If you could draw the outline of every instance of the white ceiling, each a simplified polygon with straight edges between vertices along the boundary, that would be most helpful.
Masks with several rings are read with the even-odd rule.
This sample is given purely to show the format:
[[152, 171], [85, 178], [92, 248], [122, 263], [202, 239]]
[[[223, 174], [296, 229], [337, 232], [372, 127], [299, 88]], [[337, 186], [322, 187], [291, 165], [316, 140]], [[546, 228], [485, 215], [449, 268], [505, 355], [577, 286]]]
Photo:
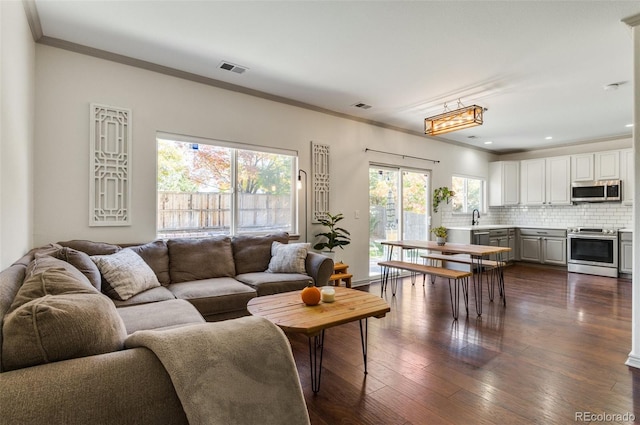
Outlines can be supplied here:
[[[538, 149], [553, 146], [630, 136], [633, 106], [631, 29], [620, 20], [640, 13], [640, 1], [341, 1], [181, 1], [159, 0], [133, 1], [81, 1], [35, 0], [44, 39], [58, 39], [158, 64], [322, 108], [422, 134], [425, 117], [443, 112], [445, 101], [454, 110], [459, 97], [464, 105], [478, 104], [488, 109], [483, 126], [447, 134], [440, 137], [498, 152]], [[249, 68], [243, 75], [218, 69], [222, 60]], [[351, 106], [360, 102], [373, 106], [365, 110]], [[621, 83], [617, 90], [604, 90], [605, 85]]]

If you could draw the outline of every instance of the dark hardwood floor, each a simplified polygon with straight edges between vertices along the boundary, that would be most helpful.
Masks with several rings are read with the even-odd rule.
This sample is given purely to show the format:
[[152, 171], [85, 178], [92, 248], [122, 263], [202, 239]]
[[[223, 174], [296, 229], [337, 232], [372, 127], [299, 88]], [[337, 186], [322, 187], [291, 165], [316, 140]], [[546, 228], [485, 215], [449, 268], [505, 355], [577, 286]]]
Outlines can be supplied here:
[[[640, 423], [640, 371], [624, 365], [631, 347], [631, 281], [578, 274], [569, 274], [561, 270], [518, 264], [505, 269], [507, 307], [497, 300], [489, 302], [485, 286], [483, 290], [483, 316], [477, 319], [473, 298], [470, 294], [470, 313], [467, 317], [463, 309], [458, 323], [452, 320], [448, 286], [445, 280], [423, 286], [420, 276], [413, 287], [409, 278], [404, 279], [394, 298], [389, 291], [384, 295], [392, 311], [383, 319], [369, 319], [368, 375], [364, 376], [358, 322], [329, 329], [326, 333], [320, 393], [314, 395], [310, 387], [308, 343], [306, 337], [294, 334], [290, 337], [312, 424], [573, 424], [582, 422], [601, 423], [634, 423], [627, 419], [633, 414]], [[379, 295], [379, 282], [366, 289]]]

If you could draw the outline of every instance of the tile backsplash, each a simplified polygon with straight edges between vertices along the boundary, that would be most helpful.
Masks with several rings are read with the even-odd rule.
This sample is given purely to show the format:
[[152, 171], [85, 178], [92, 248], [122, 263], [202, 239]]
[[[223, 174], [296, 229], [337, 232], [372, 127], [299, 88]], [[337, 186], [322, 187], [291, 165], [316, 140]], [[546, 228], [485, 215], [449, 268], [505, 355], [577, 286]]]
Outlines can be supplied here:
[[[480, 224], [499, 224], [525, 226], [556, 227], [563, 228], [573, 226], [624, 228], [632, 228], [633, 221], [632, 206], [624, 205], [617, 203], [583, 203], [569, 206], [526, 206], [504, 207], [490, 207], [487, 213], [481, 215]], [[452, 214], [449, 204], [442, 211], [442, 221], [444, 226], [471, 226], [471, 214]]]

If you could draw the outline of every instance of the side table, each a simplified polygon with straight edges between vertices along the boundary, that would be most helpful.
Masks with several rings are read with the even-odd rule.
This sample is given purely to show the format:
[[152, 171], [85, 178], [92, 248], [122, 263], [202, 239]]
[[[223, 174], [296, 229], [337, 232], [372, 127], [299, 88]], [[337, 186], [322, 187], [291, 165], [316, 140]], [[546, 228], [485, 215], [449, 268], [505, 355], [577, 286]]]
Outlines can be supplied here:
[[329, 282], [333, 282], [333, 286], [340, 286], [342, 280], [347, 288], [351, 288], [351, 280], [353, 276], [352, 274], [348, 273], [348, 265], [344, 263], [340, 262], [334, 264], [334, 273], [329, 277]]

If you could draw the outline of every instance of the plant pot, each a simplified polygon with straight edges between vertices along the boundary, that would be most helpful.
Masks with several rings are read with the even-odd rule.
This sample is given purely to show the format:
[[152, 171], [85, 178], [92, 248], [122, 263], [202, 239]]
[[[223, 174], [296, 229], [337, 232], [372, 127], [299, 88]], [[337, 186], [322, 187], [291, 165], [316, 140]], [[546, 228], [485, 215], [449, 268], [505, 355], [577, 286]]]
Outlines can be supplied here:
[[327, 251], [323, 251], [319, 253], [330, 258], [335, 261], [335, 252]]
[[436, 237], [436, 241], [437, 245], [441, 246], [445, 245], [446, 239], [445, 237]]

